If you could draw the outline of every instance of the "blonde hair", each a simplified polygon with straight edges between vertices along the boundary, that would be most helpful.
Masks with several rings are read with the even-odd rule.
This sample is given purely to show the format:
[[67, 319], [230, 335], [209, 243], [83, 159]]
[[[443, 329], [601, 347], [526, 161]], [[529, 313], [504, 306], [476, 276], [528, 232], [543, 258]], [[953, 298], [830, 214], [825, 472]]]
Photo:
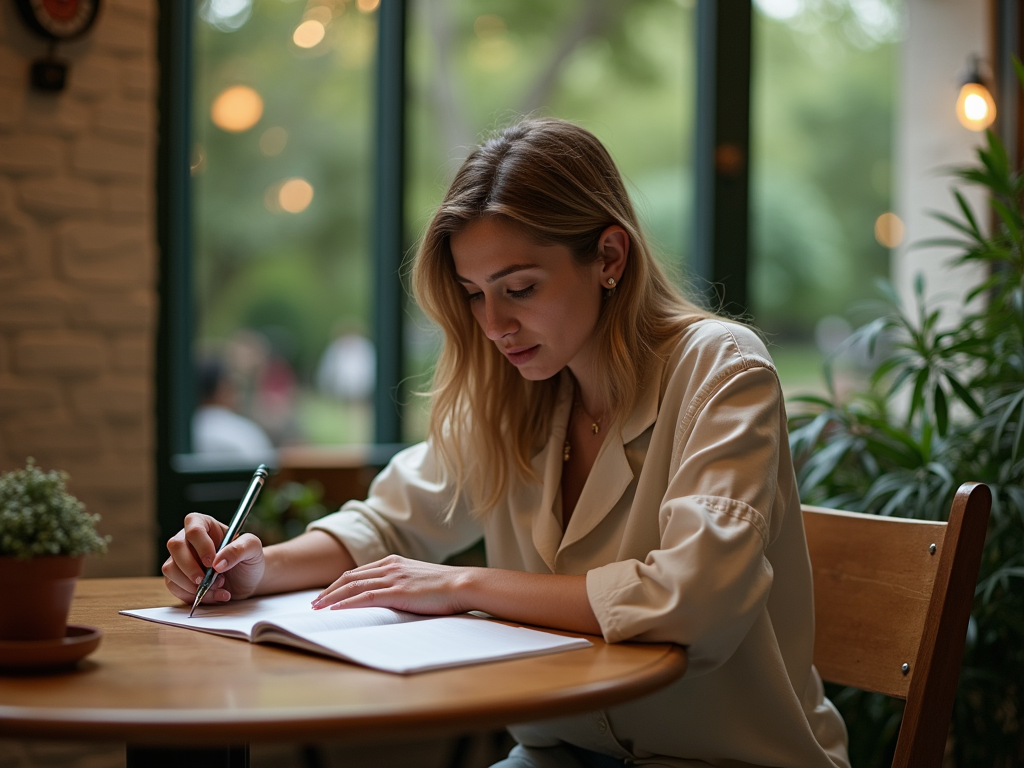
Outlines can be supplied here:
[[531, 118], [505, 128], [474, 150], [464, 161], [426, 231], [413, 266], [413, 287], [420, 307], [443, 331], [444, 341], [434, 374], [429, 432], [446, 470], [454, 475], [456, 494], [451, 509], [465, 490], [480, 515], [497, 506], [513, 482], [534, 478], [530, 458], [548, 439], [560, 378], [527, 381], [485, 335], [471, 313], [463, 287], [457, 282], [450, 237], [483, 217], [497, 216], [540, 244], [566, 246], [580, 265], [597, 261], [599, 236], [610, 225], [621, 225], [631, 241], [624, 271], [615, 290], [604, 302], [597, 327], [597, 360], [606, 372], [602, 382], [604, 402], [617, 404], [619, 412], [629, 413], [638, 401], [646, 370], [658, 349], [696, 319], [713, 316], [684, 297], [653, 258], [617, 168], [604, 146], [589, 132], [564, 120]]

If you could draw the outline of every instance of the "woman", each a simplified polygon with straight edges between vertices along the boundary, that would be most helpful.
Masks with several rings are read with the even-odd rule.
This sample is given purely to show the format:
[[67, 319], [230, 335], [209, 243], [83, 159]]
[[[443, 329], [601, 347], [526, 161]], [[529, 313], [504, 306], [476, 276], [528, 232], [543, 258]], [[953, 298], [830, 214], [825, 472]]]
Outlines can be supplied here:
[[[528, 120], [502, 131], [466, 159], [428, 229], [415, 262], [414, 283], [420, 305], [445, 333], [436, 371], [428, 441], [399, 453], [375, 481], [366, 502], [350, 502], [290, 542], [263, 549], [256, 538], [245, 534], [214, 557], [224, 527], [196, 514], [168, 544], [171, 555], [163, 569], [170, 592], [190, 603], [207, 564], [222, 574], [206, 599], [217, 601], [329, 584], [313, 607], [383, 606], [429, 614], [482, 610], [513, 621], [603, 635], [606, 640], [671, 641], [688, 647], [689, 668], [682, 680], [643, 699], [598, 713], [513, 727], [518, 745], [504, 765], [715, 765], [846, 766], [846, 730], [812, 666], [813, 628], [811, 577], [779, 383], [769, 355], [753, 331], [702, 311], [676, 293], [651, 255], [618, 172], [603, 146], [589, 132], [561, 120]], [[436, 565], [484, 535], [489, 569]]]

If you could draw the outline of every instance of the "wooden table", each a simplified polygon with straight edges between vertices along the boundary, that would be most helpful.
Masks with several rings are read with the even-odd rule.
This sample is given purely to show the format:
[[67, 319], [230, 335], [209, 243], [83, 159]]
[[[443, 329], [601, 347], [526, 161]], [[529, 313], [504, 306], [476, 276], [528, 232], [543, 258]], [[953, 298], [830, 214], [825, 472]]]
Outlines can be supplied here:
[[117, 610], [179, 604], [166, 591], [160, 578], [82, 580], [78, 584], [69, 622], [99, 627], [105, 633], [100, 647], [73, 671], [32, 677], [0, 676], [0, 737], [122, 741], [135, 745], [219, 745], [266, 741], [331, 739], [363, 741], [473, 732], [508, 724], [599, 709], [650, 693], [678, 679], [686, 669], [686, 651], [672, 644], [607, 644], [595, 637], [592, 648], [529, 658], [402, 676], [380, 672], [288, 649], [259, 645], [120, 616]]

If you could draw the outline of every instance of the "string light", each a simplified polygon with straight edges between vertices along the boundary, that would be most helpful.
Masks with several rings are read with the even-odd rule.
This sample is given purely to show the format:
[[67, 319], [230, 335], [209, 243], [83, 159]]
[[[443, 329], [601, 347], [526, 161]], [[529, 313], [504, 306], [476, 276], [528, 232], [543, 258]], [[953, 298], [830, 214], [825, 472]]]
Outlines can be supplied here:
[[972, 131], [984, 131], [996, 120], [996, 104], [980, 73], [980, 63], [978, 57], [971, 57], [966, 75], [956, 103], [956, 114], [962, 125]]

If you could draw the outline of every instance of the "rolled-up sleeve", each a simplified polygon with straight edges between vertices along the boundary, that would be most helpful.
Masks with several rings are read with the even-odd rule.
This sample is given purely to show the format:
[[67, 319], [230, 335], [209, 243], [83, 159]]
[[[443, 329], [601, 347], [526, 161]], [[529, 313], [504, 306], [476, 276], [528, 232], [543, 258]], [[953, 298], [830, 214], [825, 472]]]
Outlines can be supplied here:
[[482, 536], [482, 528], [469, 513], [465, 503], [461, 501], [448, 520], [446, 514], [454, 493], [430, 443], [420, 443], [398, 453], [372, 483], [367, 500], [346, 502], [339, 511], [311, 523], [306, 530], [324, 530], [344, 544], [358, 565], [376, 561], [390, 554], [397, 554], [422, 561], [439, 562], [471, 545]]
[[590, 570], [587, 576], [588, 595], [606, 640], [612, 642], [624, 640], [671, 641], [688, 647], [688, 677], [705, 673], [721, 665], [732, 655], [764, 608], [772, 582], [772, 569], [766, 555], [772, 528], [771, 516], [777, 491], [780, 441], [785, 439], [781, 393], [775, 371], [761, 364], [747, 364], [716, 381], [707, 382], [677, 417], [668, 489], [658, 512], [661, 545], [643, 560], [627, 559]]

